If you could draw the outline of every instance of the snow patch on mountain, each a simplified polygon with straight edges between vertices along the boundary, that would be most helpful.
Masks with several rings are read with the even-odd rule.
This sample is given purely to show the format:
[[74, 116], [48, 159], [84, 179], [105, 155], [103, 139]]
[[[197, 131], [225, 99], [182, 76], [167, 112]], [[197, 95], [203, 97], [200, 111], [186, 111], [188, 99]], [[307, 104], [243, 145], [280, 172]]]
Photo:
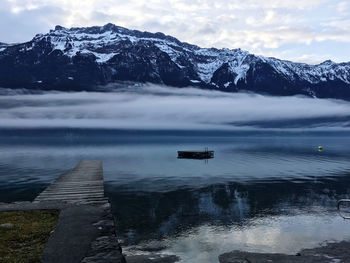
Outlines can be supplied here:
[[350, 84], [350, 64], [343, 63], [337, 64], [331, 61], [326, 61], [320, 64], [316, 65], [310, 65], [303, 63], [296, 63], [289, 61], [280, 60], [273, 58], [268, 58], [260, 56], [260, 59], [270, 64], [278, 73], [283, 74], [287, 78], [293, 82], [297, 77], [302, 80], [313, 84], [330, 80], [339, 80]]
[[[118, 33], [121, 32], [129, 33], [127, 29], [123, 29], [115, 26], [105, 31], [103, 26], [98, 30], [92, 33], [82, 32], [82, 28], [74, 28], [68, 29], [61, 27], [56, 27], [56, 30], [52, 30], [49, 34], [43, 35], [38, 35], [35, 37], [39, 40], [44, 38], [52, 44], [54, 50], [60, 50], [67, 56], [71, 57], [76, 56], [78, 52], [85, 54], [91, 53], [97, 57], [96, 61], [100, 63], [106, 62], [119, 53], [116, 49], [116, 46], [123, 41], [128, 41], [132, 44], [139, 42], [148, 42], [155, 45], [162, 51], [168, 54], [175, 63], [180, 67], [183, 67], [175, 61], [183, 49], [184, 51], [191, 51], [186, 48], [181, 48], [178, 44], [153, 37], [136, 37], [130, 34]], [[104, 53], [97, 51], [102, 49], [109, 50]], [[181, 49], [181, 51], [177, 51], [173, 48]]]
[[246, 58], [249, 54], [247, 51], [243, 51], [239, 49], [230, 50], [228, 49], [223, 49], [219, 50], [215, 49], [203, 49], [195, 51], [196, 59], [200, 61], [205, 61], [205, 63], [197, 63], [198, 73], [200, 77], [205, 83], [209, 83], [215, 71], [219, 69], [223, 64], [228, 63], [230, 71], [236, 75], [234, 82], [237, 84], [238, 80], [242, 78], [245, 78], [246, 74], [249, 69], [249, 65], [244, 62]]

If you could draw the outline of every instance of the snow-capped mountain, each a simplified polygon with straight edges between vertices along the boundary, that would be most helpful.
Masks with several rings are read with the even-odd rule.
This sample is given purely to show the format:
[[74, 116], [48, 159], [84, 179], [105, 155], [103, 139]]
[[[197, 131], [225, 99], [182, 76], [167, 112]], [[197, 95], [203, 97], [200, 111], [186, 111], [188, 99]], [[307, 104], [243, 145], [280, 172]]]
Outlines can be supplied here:
[[0, 87], [9, 88], [49, 89], [70, 90], [90, 90], [102, 85], [119, 81], [145, 82], [160, 83], [177, 87], [194, 86], [229, 91], [245, 90], [276, 95], [290, 95], [301, 94], [316, 97], [321, 97], [350, 99], [350, 63], [335, 63], [329, 60], [317, 65], [310, 65], [254, 55], [240, 49], [226, 49], [204, 48], [181, 42], [175, 38], [161, 33], [153, 33], [131, 30], [111, 24], [100, 27], [74, 28], [69, 29], [59, 26], [47, 33], [37, 35], [29, 42], [18, 44], [8, 44], [0, 43]]

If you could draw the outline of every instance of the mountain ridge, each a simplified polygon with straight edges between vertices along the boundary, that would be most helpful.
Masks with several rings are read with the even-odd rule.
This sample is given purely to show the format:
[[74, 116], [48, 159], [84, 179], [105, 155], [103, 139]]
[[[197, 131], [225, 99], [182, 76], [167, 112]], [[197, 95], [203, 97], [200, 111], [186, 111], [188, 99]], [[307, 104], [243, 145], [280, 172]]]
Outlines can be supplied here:
[[319, 64], [315, 65], [255, 55], [240, 49], [230, 49], [204, 48], [181, 41], [174, 37], [159, 32], [155, 33], [132, 30], [109, 23], [103, 26], [65, 28], [61, 26], [57, 26], [47, 34], [38, 34], [31, 40], [25, 43], [13, 44], [0, 43], [0, 87], [11, 88], [74, 90], [92, 90], [97, 86], [120, 81], [149, 82], [179, 87], [192, 86], [203, 88], [234, 92], [243, 90], [274, 95], [295, 95], [299, 94], [313, 97], [350, 99], [350, 62], [337, 63], [327, 60]]

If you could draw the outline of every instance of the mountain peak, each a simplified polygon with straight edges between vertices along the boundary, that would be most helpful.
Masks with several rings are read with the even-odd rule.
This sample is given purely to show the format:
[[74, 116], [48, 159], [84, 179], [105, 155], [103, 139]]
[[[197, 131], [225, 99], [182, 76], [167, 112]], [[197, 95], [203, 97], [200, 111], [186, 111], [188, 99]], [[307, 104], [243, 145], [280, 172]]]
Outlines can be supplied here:
[[54, 30], [57, 31], [67, 29], [65, 27], [58, 25], [56, 25]]
[[337, 64], [331, 60], [326, 60], [319, 65], [326, 65]]
[[102, 27], [103, 29], [108, 31], [112, 31], [121, 27], [114, 25], [116, 24], [110, 23], [108, 23], [103, 26]]

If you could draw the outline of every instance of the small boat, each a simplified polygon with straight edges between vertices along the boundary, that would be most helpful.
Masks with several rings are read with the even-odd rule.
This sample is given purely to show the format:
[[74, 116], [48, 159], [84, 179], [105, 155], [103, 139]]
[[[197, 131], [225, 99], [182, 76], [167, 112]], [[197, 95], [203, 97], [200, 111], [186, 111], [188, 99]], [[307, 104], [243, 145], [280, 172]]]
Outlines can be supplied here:
[[178, 151], [178, 158], [193, 159], [207, 159], [214, 158], [214, 151], [208, 151], [207, 147], [205, 151]]

